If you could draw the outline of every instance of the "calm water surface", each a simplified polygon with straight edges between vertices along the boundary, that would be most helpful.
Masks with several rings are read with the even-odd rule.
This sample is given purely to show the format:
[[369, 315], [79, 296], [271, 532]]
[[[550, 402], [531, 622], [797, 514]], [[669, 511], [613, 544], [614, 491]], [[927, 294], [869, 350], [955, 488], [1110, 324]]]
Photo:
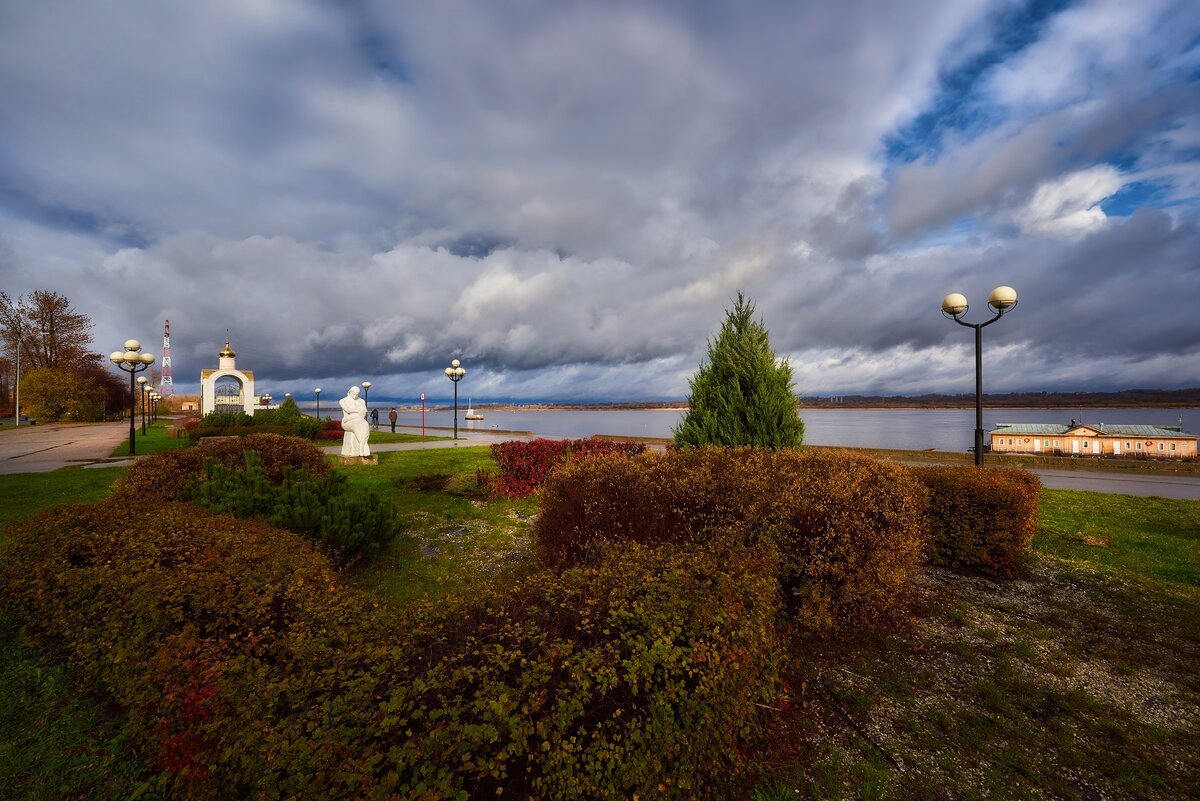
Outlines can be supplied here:
[[[973, 443], [974, 409], [807, 409], [800, 414], [805, 424], [806, 444], [917, 450], [965, 451]], [[682, 418], [683, 412], [658, 410], [560, 411], [494, 411], [483, 409], [484, 421], [466, 421], [460, 418], [466, 409], [460, 407], [459, 429], [487, 431], [493, 428], [533, 432], [550, 438], [579, 438], [597, 434], [660, 437], [670, 437]], [[1073, 419], [1090, 423], [1178, 425], [1181, 416], [1185, 431], [1200, 431], [1200, 408], [1125, 408], [1121, 409], [1024, 409], [984, 410], [985, 432], [999, 423], [1068, 423]], [[454, 424], [452, 411], [426, 411], [425, 426], [450, 427]], [[398, 411], [398, 426], [421, 426], [421, 412]], [[380, 412], [381, 427], [387, 426], [387, 407], [378, 407]], [[322, 417], [341, 415], [322, 403]], [[312, 404], [301, 404], [311, 414]]]

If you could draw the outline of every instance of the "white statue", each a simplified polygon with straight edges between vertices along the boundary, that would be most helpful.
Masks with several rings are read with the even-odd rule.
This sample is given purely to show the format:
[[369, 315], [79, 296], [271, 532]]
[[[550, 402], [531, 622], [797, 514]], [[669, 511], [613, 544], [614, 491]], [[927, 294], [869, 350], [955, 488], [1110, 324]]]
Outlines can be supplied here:
[[370, 428], [367, 418], [367, 408], [365, 402], [359, 398], [360, 390], [358, 386], [351, 386], [348, 391], [346, 396], [338, 402], [343, 412], [342, 425], [344, 433], [341, 456], [370, 456], [370, 451], [368, 443]]

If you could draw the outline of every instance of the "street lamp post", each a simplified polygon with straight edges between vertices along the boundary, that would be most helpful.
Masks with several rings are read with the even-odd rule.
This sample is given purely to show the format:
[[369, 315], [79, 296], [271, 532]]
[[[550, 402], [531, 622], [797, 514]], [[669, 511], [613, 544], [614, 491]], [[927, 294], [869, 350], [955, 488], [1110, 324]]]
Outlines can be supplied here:
[[457, 392], [458, 382], [465, 376], [466, 370], [461, 367], [458, 359], [453, 359], [450, 367], [445, 368], [445, 375], [454, 383], [454, 434], [453, 438], [457, 441], [458, 404], [457, 401]]
[[320, 398], [321, 388], [317, 386], [314, 390], [316, 397], [316, 416], [319, 421], [321, 419], [320, 410]]
[[141, 433], [144, 437], [147, 432], [147, 394], [148, 390], [147, 385], [147, 379], [144, 375], [137, 377], [137, 382], [140, 390], [141, 410]]
[[943, 315], [961, 325], [974, 329], [975, 338], [976, 390], [976, 423], [974, 441], [974, 466], [983, 466], [984, 440], [982, 405], [982, 328], [995, 322], [1018, 303], [1016, 290], [1008, 286], [1001, 286], [992, 290], [988, 297], [988, 306], [995, 315], [985, 322], [974, 324], [966, 322], [960, 318], [970, 309], [966, 297], [959, 293], [952, 293], [944, 297], [941, 307]]
[[365, 406], [367, 410], [367, 414], [368, 422], [370, 419], [369, 391], [373, 383], [368, 380], [363, 382], [362, 382], [364, 401]]
[[150, 409], [150, 421], [152, 424], [157, 422], [157, 404], [161, 397], [156, 390], [151, 389], [149, 393]]
[[135, 339], [129, 339], [124, 342], [125, 351], [115, 351], [110, 354], [110, 361], [130, 374], [130, 429], [129, 433], [130, 455], [136, 455], [135, 427], [136, 415], [136, 374], [146, 370], [155, 362], [155, 358], [150, 352], [141, 352], [141, 346], [139, 341]]

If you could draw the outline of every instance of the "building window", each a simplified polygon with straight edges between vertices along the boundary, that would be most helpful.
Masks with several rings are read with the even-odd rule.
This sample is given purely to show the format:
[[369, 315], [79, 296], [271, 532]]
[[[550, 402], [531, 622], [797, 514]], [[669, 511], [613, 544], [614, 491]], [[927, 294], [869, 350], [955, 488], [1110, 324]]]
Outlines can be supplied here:
[[1160, 442], [1159, 444], [1158, 442], [1158, 450], [1162, 451], [1165, 449], [1164, 445], [1165, 444]]
[[1043, 447], [1049, 447], [1050, 445], [1050, 440], [1044, 438], [1043, 443]]
[[1085, 440], [1083, 442], [1083, 446], [1084, 448], [1088, 448], [1089, 446], [1089, 441]]
[[1141, 450], [1142, 448], [1142, 443], [1139, 441], [1136, 446], [1136, 449]]
[[1060, 441], [1058, 440], [1054, 440], [1054, 447], [1057, 448], [1060, 446]]
[[1174, 451], [1178, 448], [1176, 448], [1176, 443], [1171, 443], [1170, 450]]
[[1127, 441], [1125, 443], [1125, 447], [1127, 450], [1131, 448], [1131, 443]]

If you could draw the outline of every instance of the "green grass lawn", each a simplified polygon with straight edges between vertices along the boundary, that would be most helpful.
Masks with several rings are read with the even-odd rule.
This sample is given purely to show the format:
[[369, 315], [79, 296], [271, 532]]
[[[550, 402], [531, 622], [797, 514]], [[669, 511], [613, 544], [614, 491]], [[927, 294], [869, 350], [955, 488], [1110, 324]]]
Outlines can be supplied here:
[[1200, 503], [1193, 501], [1113, 495], [1071, 490], [1043, 490], [1041, 506], [1041, 529], [1035, 546], [1039, 552], [1071, 563], [1088, 565], [1118, 579], [1161, 583], [1164, 588], [1196, 598], [1200, 592]]
[[381, 452], [379, 466], [343, 466], [352, 483], [388, 495], [396, 505], [406, 532], [391, 543], [373, 564], [352, 574], [351, 581], [398, 603], [466, 590], [474, 586], [521, 575], [533, 566], [528, 543], [528, 521], [537, 509], [536, 500], [486, 500], [476, 481], [476, 470], [496, 470], [488, 447], [461, 447], [450, 449]]
[[[140, 422], [135, 431], [135, 447], [137, 456], [149, 455], [179, 448], [192, 446], [190, 439], [180, 439], [167, 436], [167, 429], [173, 424], [167, 420], [147, 425], [147, 432], [144, 436], [141, 432]], [[129, 442], [127, 437], [111, 452], [110, 456], [114, 457], [129, 456]]]
[[[835, 798], [892, 799], [1183, 798], [1200, 786], [1200, 715], [1200, 502], [1043, 489], [1038, 530], [1029, 567], [1017, 582], [992, 582], [934, 569], [923, 572], [908, 620], [897, 627], [845, 640], [814, 640], [797, 634], [782, 658], [790, 696], [787, 708], [768, 712], [741, 796], [762, 801]], [[395, 502], [404, 529], [373, 565], [352, 571], [347, 580], [396, 603], [475, 591], [494, 582], [512, 580], [534, 569], [529, 536], [537, 501], [489, 500], [476, 484], [476, 471], [496, 469], [486, 446], [382, 453], [378, 466], [339, 467], [353, 484], [383, 493]], [[59, 772], [69, 776], [76, 797], [124, 798], [143, 778], [109, 720], [70, 693], [69, 682], [46, 654], [12, 639], [0, 643], [0, 673], [5, 701], [0, 708], [0, 797], [55, 797], [44, 789]], [[122, 468], [0, 477], [0, 525], [51, 505], [100, 499]], [[70, 759], [88, 753], [93, 768]]]
[[10, 524], [17, 520], [44, 510], [75, 503], [88, 503], [100, 500], [107, 496], [112, 484], [125, 468], [121, 467], [95, 468], [63, 470], [53, 472], [0, 475], [0, 542], [3, 542], [4, 534]]

